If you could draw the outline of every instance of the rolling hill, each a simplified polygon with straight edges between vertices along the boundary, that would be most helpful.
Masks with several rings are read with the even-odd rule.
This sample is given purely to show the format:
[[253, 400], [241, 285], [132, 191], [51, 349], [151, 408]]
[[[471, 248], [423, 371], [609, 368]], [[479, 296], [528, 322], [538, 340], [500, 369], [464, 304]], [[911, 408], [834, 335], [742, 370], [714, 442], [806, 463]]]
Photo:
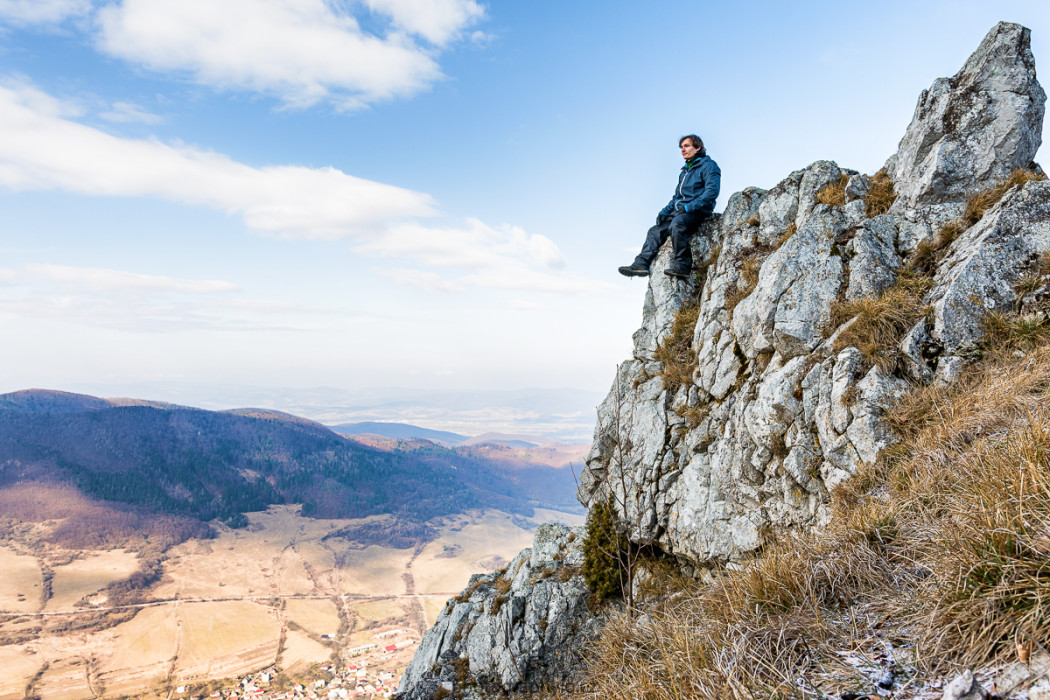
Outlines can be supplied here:
[[379, 450], [348, 439], [315, 422], [261, 408], [219, 412], [129, 399], [110, 400], [60, 392], [29, 390], [0, 396], [0, 490], [31, 484], [69, 484], [90, 498], [141, 511], [206, 521], [219, 518], [232, 526], [245, 523], [242, 513], [260, 510], [271, 504], [302, 503], [304, 515], [320, 518], [349, 518], [388, 513], [418, 524], [435, 517], [483, 507], [530, 515], [534, 506], [555, 507], [575, 506], [573, 477], [570, 472], [539, 465], [509, 469], [495, 461], [460, 454], [435, 444], [410, 451]]

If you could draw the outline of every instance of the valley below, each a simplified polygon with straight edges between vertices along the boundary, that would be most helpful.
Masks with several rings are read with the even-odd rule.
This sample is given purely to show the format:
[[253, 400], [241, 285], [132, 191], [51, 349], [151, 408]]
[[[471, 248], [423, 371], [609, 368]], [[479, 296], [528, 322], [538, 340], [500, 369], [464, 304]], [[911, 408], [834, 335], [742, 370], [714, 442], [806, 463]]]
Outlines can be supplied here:
[[234, 683], [250, 674], [275, 695], [299, 682], [316, 693], [318, 680], [330, 685], [337, 669], [366, 680], [378, 696], [395, 685], [423, 633], [451, 595], [459, 593], [473, 573], [492, 572], [532, 542], [532, 529], [541, 522], [580, 523], [583, 516], [536, 508], [532, 518], [485, 508], [428, 521], [434, 538], [400, 550], [354, 535], [398, 527], [391, 516], [321, 520], [302, 516], [300, 505], [272, 505], [264, 511], [247, 513], [248, 526], [234, 529], [213, 522], [215, 537], [189, 539], [158, 554], [149, 548], [70, 548], [47, 538], [62, 522], [8, 519], [0, 554], [0, 700], [118, 697], [227, 697]]

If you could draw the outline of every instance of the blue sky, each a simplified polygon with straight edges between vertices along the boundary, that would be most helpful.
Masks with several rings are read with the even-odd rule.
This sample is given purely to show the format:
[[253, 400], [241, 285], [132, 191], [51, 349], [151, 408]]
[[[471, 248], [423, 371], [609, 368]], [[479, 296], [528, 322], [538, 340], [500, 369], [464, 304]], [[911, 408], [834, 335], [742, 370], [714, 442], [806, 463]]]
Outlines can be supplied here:
[[823, 158], [873, 173], [896, 148], [920, 92], [937, 77], [953, 74], [998, 19], [1029, 25], [1038, 66], [1050, 63], [1050, 3], [1018, 0], [1006, 12], [983, 2], [779, 3], [479, 2], [462, 0], [0, 0], [0, 392], [35, 387], [94, 391], [171, 383], [210, 386], [463, 389], [553, 387], [605, 390], [639, 323], [645, 284], [615, 274], [632, 257], [677, 180], [679, 134], [699, 132], [724, 173], [719, 211], [731, 193], [751, 184], [768, 188], [791, 171]]

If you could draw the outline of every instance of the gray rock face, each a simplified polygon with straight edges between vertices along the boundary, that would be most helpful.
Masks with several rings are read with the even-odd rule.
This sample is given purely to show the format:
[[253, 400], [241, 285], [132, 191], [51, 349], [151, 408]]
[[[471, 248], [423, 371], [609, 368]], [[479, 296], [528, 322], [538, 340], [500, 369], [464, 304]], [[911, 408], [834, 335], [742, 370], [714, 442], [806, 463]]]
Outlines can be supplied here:
[[458, 598], [451, 599], [424, 638], [416, 654], [403, 676], [397, 697], [407, 700], [428, 700], [436, 696], [443, 684], [453, 684], [458, 697], [499, 697], [528, 685], [534, 690], [542, 683], [570, 678], [581, 644], [598, 630], [601, 622], [587, 610], [588, 590], [578, 572], [583, 560], [582, 548], [583, 528], [572, 529], [558, 525], [542, 525], [537, 531], [533, 548], [522, 551], [503, 572], [472, 576], [470, 584]]
[[[735, 563], [762, 547], [765, 532], [822, 526], [827, 521], [829, 494], [894, 442], [884, 413], [915, 383], [951, 382], [963, 372], [970, 348], [981, 339], [985, 312], [1025, 306], [1014, 286], [1050, 248], [1050, 181], [1017, 186], [942, 252], [923, 301], [931, 309], [899, 340], [900, 362], [883, 370], [859, 348], [839, 341], [858, 320], [839, 318], [837, 303], [870, 300], [894, 286], [914, 249], [960, 215], [968, 196], [1000, 184], [1013, 169], [1028, 167], [1040, 143], [1045, 94], [1036, 80], [1027, 28], [1001, 22], [954, 77], [936, 80], [922, 95], [897, 153], [886, 162], [898, 196], [888, 213], [868, 219], [864, 199], [874, 188], [872, 179], [824, 160], [792, 173], [770, 190], [749, 188], [730, 197], [722, 215], [709, 218], [693, 241], [695, 262], [707, 261], [702, 286], [666, 277], [670, 242], [654, 262], [632, 355], [619, 366], [608, 396], [599, 407], [593, 443], [580, 479], [578, 497], [583, 504], [611, 499], [633, 542], [659, 548], [692, 572]], [[426, 699], [459, 675], [475, 684], [463, 697], [486, 697], [572, 676], [572, 651], [602, 624], [586, 610], [587, 589], [572, 569], [583, 556], [568, 529], [546, 528], [538, 532], [536, 546], [519, 554], [506, 573], [473, 578], [470, 589], [451, 601], [424, 640], [402, 683], [403, 698]], [[686, 304], [699, 306], [691, 338], [695, 364], [690, 382], [670, 387], [654, 354], [672, 330], [678, 311]], [[820, 204], [820, 191], [846, 176], [844, 206]], [[980, 697], [971, 677], [960, 681], [953, 697]]]
[[934, 306], [933, 338], [941, 342], [947, 351], [955, 351], [979, 338], [982, 333], [981, 320], [987, 311], [1003, 311], [1014, 305], [1016, 295], [1014, 287], [1030, 263], [1050, 249], [1050, 181], [1030, 182], [1011, 193], [955, 242], [935, 277], [936, 286], [928, 294], [927, 301]]

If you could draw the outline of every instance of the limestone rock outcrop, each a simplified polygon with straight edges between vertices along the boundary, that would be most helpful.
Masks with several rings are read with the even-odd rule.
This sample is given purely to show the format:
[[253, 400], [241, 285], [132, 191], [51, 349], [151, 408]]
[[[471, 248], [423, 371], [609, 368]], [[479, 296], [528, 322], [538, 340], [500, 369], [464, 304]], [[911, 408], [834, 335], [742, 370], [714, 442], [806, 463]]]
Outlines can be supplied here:
[[[688, 568], [720, 566], [747, 557], [761, 546], [766, 530], [819, 526], [826, 521], [829, 492], [893, 442], [882, 415], [909, 383], [951, 379], [981, 334], [985, 312], [1011, 308], [1018, 300], [1015, 286], [1050, 248], [1050, 182], [1034, 181], [1015, 188], [942, 251], [922, 303], [930, 308], [901, 339], [896, 362], [877, 362], [839, 339], [854, 319], [834, 317], [842, 302], [877, 297], [895, 284], [921, 243], [934, 241], [943, 227], [962, 218], [968, 197], [1005, 182], [1012, 170], [1029, 167], [1040, 143], [1045, 94], [1036, 79], [1028, 29], [1004, 22], [994, 27], [956, 76], [938, 80], [920, 96], [913, 120], [886, 167], [897, 196], [885, 213], [871, 212], [866, 204], [875, 180], [824, 160], [791, 174], [769, 191], [749, 189], [731, 196], [721, 217], [710, 221], [696, 239], [695, 259], [708, 261], [701, 288], [666, 279], [669, 249], [655, 263], [633, 356], [621, 364], [612, 390], [599, 408], [595, 438], [578, 494], [584, 504], [611, 497], [636, 542], [656, 546]], [[655, 350], [668, 335], [673, 314], [688, 303], [700, 306], [693, 336], [694, 381], [673, 387], [656, 361]], [[836, 201], [821, 194], [840, 186], [844, 195]]]
[[460, 698], [500, 697], [507, 691], [565, 680], [572, 677], [585, 641], [599, 629], [600, 621], [586, 606], [590, 594], [579, 572], [583, 562], [583, 529], [554, 525], [539, 526], [533, 547], [522, 551], [503, 571], [474, 576], [459, 597], [450, 599], [423, 640], [420, 647], [403, 676], [398, 697], [408, 700], [430, 700], [444, 690]]
[[[1045, 307], [1050, 289], [1050, 187], [1033, 160], [1040, 144], [1046, 95], [1036, 79], [1028, 29], [1004, 22], [993, 28], [956, 76], [938, 79], [921, 95], [903, 139], [881, 174], [871, 177], [824, 160], [792, 173], [769, 190], [748, 188], [729, 197], [723, 213], [707, 220], [692, 242], [700, 273], [683, 282], [664, 275], [672, 254], [668, 243], [653, 264], [632, 355], [619, 366], [610, 392], [599, 408], [593, 444], [580, 479], [578, 498], [583, 504], [611, 503], [633, 542], [672, 556], [687, 574], [734, 564], [755, 555], [768, 533], [826, 524], [830, 492], [894, 443], [884, 413], [914, 384], [952, 381], [978, 349], [988, 311]], [[434, 697], [417, 689], [449, 681], [457, 663], [492, 688], [510, 692], [556, 679], [568, 672], [558, 651], [573, 648], [601, 623], [587, 612], [582, 578], [536, 577], [545, 565], [533, 559], [556, 538], [567, 562], [582, 556], [564, 531], [545, 530], [543, 543], [517, 557], [509, 572], [514, 602], [492, 611], [494, 577], [477, 578], [464, 602], [451, 602], [426, 640], [402, 684], [411, 699]], [[863, 323], [858, 304], [900, 292], [907, 284], [917, 309], [897, 337], [880, 338], [881, 348], [866, 347], [851, 330]], [[998, 187], [1018, 168], [1034, 172], [1035, 179], [1006, 189], [998, 202], [963, 219], [969, 198]], [[674, 374], [660, 348], [682, 329], [681, 318], [691, 319], [684, 340], [690, 350]]]

